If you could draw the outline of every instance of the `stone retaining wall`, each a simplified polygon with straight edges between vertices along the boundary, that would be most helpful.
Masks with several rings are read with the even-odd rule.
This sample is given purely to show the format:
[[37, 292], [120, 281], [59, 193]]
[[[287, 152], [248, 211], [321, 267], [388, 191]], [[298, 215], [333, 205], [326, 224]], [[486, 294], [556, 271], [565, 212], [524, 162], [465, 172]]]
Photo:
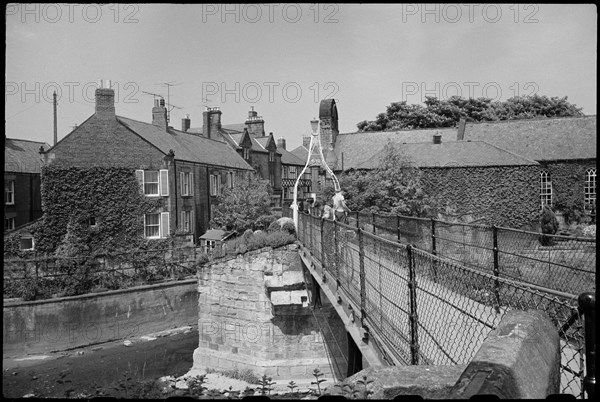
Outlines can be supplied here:
[[181, 281], [158, 284], [101, 293], [45, 300], [24, 302], [5, 302], [3, 309], [3, 358], [40, 354], [65, 350], [137, 336], [188, 325], [195, 325], [197, 318], [197, 279], [190, 279]]

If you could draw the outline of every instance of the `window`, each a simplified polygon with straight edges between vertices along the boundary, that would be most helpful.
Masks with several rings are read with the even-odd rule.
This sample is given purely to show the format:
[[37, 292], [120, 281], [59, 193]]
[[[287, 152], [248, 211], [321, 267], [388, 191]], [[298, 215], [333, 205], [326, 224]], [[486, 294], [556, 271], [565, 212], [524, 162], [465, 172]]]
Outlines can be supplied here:
[[234, 188], [234, 176], [233, 172], [227, 172], [227, 188], [232, 189]]
[[193, 233], [195, 224], [194, 219], [194, 212], [195, 211], [192, 210], [188, 211], [182, 211], [181, 214], [181, 228], [183, 232], [188, 233]]
[[297, 177], [297, 170], [296, 166], [290, 166], [288, 167], [289, 171], [289, 178], [292, 179], [296, 179]]
[[5, 218], [5, 230], [10, 230], [15, 229], [15, 218], [13, 217], [9, 218]]
[[181, 190], [181, 195], [184, 196], [193, 196], [193, 173], [189, 172], [181, 172], [180, 174]]
[[541, 204], [542, 208], [545, 205], [552, 206], [552, 184], [551, 179], [549, 174], [547, 170], [542, 170], [540, 176], [540, 190]]
[[273, 187], [275, 186], [275, 177], [273, 173], [270, 173], [269, 176], [270, 185]]
[[14, 185], [15, 181], [13, 180], [9, 180], [5, 181], [5, 204], [8, 205], [14, 205]]
[[218, 196], [220, 193], [220, 179], [219, 175], [210, 175], [210, 195], [213, 196]]
[[150, 171], [136, 170], [136, 176], [139, 182], [144, 194], [148, 196], [169, 196], [168, 177], [168, 170]]
[[27, 236], [20, 238], [20, 249], [23, 250], [33, 250], [35, 244], [34, 240], [32, 236]]
[[146, 238], [164, 238], [169, 236], [169, 212], [165, 212], [161, 213], [146, 214], [144, 217], [144, 234]]
[[250, 158], [250, 148], [243, 148], [243, 157], [245, 160], [249, 160]]
[[584, 206], [585, 210], [591, 211], [596, 209], [596, 177], [597, 173], [596, 168], [588, 168], [585, 173], [584, 196]]
[[216, 241], [212, 240], [206, 240], [205, 247], [205, 253], [211, 253], [212, 251], [216, 246]]
[[272, 151], [270, 151], [269, 154], [269, 160], [267, 161], [271, 162], [275, 162], [275, 153]]

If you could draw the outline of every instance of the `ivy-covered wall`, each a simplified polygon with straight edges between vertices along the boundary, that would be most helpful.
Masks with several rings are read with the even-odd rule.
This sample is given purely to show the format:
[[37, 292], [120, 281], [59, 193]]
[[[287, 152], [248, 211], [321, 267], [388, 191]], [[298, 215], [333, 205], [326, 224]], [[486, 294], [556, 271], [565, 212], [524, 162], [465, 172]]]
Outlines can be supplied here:
[[480, 223], [497, 225], [518, 228], [530, 228], [536, 224], [539, 216], [539, 165], [530, 166], [498, 167], [464, 167], [426, 168], [422, 169], [424, 190], [427, 194], [438, 199], [443, 209], [447, 206], [452, 212], [460, 215], [469, 214], [475, 219], [484, 218]]
[[590, 168], [596, 168], [596, 159], [590, 159], [588, 160], [553, 162], [540, 162], [541, 169], [545, 169], [549, 172], [552, 183], [553, 199], [553, 209], [562, 212], [566, 209], [577, 208], [583, 209], [584, 197], [584, 188], [586, 177], [586, 170]]
[[[118, 251], [143, 247], [157, 246], [160, 241], [146, 240], [143, 236], [143, 217], [146, 213], [162, 211], [164, 201], [160, 198], [145, 197], [140, 191], [134, 169], [110, 167], [76, 168], [62, 168], [55, 166], [47, 166], [42, 169], [42, 202], [44, 213], [42, 221], [34, 233], [37, 251], [43, 253], [54, 253], [61, 245], [63, 252], [69, 254]], [[95, 226], [89, 225], [92, 217], [95, 221]], [[65, 247], [74, 248], [68, 251]]]

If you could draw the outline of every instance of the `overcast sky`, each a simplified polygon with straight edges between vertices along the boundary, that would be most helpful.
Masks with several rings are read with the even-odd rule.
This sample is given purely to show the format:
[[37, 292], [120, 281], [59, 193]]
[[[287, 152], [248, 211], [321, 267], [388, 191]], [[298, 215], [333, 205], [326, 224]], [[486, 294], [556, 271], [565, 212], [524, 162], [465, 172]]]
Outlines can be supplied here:
[[146, 4], [80, 5], [59, 3], [39, 5], [9, 5], [6, 10], [5, 124], [7, 137], [53, 143], [52, 91], [58, 92], [58, 140], [94, 113], [94, 91], [100, 79], [111, 80], [116, 93], [116, 114], [150, 123], [153, 98], [142, 91], [170, 96], [172, 126], [180, 129], [182, 117], [189, 113], [193, 127], [201, 126], [204, 107], [221, 107], [223, 124], [243, 123], [252, 105], [265, 122], [265, 131], [286, 139], [289, 151], [301, 144], [302, 136], [310, 133], [310, 120], [318, 115], [319, 100], [334, 97], [338, 105], [340, 132], [354, 132], [359, 121], [373, 119], [392, 102], [422, 103], [426, 95], [445, 99], [453, 95], [505, 100], [515, 95], [534, 94], [565, 97], [589, 115], [596, 114], [597, 9], [594, 5], [458, 4], [363, 5], [286, 3], [250, 5], [157, 5]]

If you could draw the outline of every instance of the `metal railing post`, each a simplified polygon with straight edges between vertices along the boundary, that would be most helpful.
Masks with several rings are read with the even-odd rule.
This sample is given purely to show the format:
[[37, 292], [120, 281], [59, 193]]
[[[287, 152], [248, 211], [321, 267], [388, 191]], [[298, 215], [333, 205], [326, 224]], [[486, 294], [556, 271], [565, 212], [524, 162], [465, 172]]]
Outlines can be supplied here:
[[495, 278], [494, 283], [494, 293], [496, 298], [496, 302], [497, 302], [495, 307], [496, 313], [500, 314], [500, 303], [499, 286], [500, 288], [498, 277], [499, 279], [499, 265], [498, 242], [497, 229], [496, 225], [492, 225], [493, 245], [493, 262], [494, 266], [493, 269], [493, 273]]
[[339, 228], [338, 230], [338, 225], [337, 221], [333, 221], [334, 243], [334, 260], [336, 276], [336, 280], [337, 288], [339, 288], [341, 283], [340, 279], [339, 268], [340, 263], [339, 260], [339, 251], [338, 246], [339, 248], [338, 234]]
[[437, 255], [436, 246], [436, 240], [435, 229], [436, 231], [435, 219], [432, 218], [431, 221], [431, 230], [432, 250], [432, 254]]
[[595, 399], [595, 388], [596, 384], [595, 371], [596, 345], [595, 330], [595, 293], [591, 292], [586, 292], [579, 295], [578, 300], [579, 307], [583, 313], [585, 338], [586, 375], [583, 381], [584, 390], [587, 394], [589, 400]]
[[396, 215], [397, 225], [397, 241], [400, 242], [401, 242], [401, 235], [400, 220], [400, 216], [398, 215]]
[[364, 326], [366, 317], [366, 290], [364, 262], [364, 247], [363, 232], [361, 229], [357, 229], [358, 231], [359, 249], [359, 265], [360, 273], [359, 271], [360, 285], [360, 297], [361, 319], [361, 325]]
[[321, 265], [324, 272], [327, 268], [325, 258], [325, 251], [324, 230], [324, 219], [320, 219], [320, 228], [321, 248]]
[[375, 218], [375, 213], [372, 213], [371, 216], [372, 225], [373, 229], [373, 234], [376, 235]]
[[[436, 256], [437, 256], [436, 239], [436, 234], [435, 236], [436, 228], [436, 221], [432, 217], [431, 222], [431, 230], [432, 250], [432, 254]], [[437, 282], [437, 259], [434, 259], [432, 264], [433, 268], [433, 272], [434, 282], [438, 283]]]
[[411, 338], [411, 343], [410, 347], [411, 351], [411, 365], [418, 365], [419, 361], [418, 328], [418, 321], [416, 299], [416, 283], [412, 245], [409, 244], [406, 249], [407, 253], [409, 277], [408, 285], [409, 289], [409, 315]]

